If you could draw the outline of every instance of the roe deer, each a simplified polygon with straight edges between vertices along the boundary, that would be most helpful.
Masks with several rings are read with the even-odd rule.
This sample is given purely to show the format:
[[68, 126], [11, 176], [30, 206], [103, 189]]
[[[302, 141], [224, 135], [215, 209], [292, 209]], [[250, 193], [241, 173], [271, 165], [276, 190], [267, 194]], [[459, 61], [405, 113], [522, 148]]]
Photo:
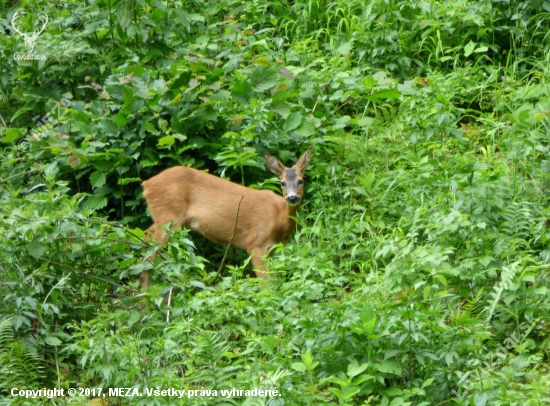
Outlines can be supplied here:
[[[184, 227], [198, 232], [212, 241], [225, 245], [230, 245], [245, 250], [252, 257], [252, 261], [257, 277], [267, 280], [262, 256], [267, 254], [271, 246], [281, 243], [285, 244], [295, 227], [295, 221], [288, 216], [295, 216], [303, 194], [303, 174], [310, 161], [313, 148], [311, 147], [304, 153], [293, 167], [287, 168], [277, 159], [266, 152], [265, 157], [268, 169], [280, 178], [283, 193], [282, 197], [268, 190], [251, 189], [189, 167], [181, 166], [168, 169], [148, 180], [143, 182], [144, 194], [153, 219], [154, 223], [146, 232], [149, 237], [161, 243], [167, 242], [166, 232], [160, 226], [176, 221], [174, 227]], [[140, 276], [141, 286], [145, 288], [148, 284], [148, 273], [144, 270]]]

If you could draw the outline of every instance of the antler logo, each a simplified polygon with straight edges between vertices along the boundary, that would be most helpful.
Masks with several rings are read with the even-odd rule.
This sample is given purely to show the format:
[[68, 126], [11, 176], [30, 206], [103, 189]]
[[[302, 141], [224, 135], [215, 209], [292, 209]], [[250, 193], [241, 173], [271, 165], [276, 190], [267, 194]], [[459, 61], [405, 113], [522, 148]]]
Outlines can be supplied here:
[[49, 20], [48, 16], [44, 13], [45, 20], [42, 27], [39, 31], [33, 31], [32, 34], [27, 34], [27, 32], [22, 32], [16, 28], [16, 23], [19, 18], [19, 12], [16, 12], [13, 16], [11, 22], [12, 27], [16, 32], [22, 36], [25, 42], [25, 46], [29, 54], [33, 54], [32, 53], [34, 49], [35, 43], [38, 37], [44, 30]]

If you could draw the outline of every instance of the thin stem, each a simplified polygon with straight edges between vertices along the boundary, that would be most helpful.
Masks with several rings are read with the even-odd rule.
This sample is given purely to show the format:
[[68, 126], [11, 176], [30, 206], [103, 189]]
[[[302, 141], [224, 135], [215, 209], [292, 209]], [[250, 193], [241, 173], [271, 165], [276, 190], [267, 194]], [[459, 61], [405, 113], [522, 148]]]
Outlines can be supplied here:
[[226, 249], [219, 268], [212, 282], [213, 283], [216, 281], [219, 275], [223, 268], [229, 248], [230, 248], [233, 240], [236, 234], [240, 209], [243, 198], [244, 200], [244, 196], [243, 194], [239, 203], [237, 212], [235, 224], [232, 236]]

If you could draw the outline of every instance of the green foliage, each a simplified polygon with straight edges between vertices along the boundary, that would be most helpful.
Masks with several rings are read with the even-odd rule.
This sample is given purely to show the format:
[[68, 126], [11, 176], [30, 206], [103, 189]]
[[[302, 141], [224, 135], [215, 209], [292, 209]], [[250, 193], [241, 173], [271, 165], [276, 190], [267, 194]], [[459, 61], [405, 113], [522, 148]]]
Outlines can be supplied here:
[[[295, 405], [325, 404], [344, 405], [536, 405], [549, 402], [550, 329], [548, 172], [550, 92], [549, 4], [545, 1], [333, 1], [313, 0], [282, 3], [261, 1], [177, 1], [17, 2], [0, 0], [0, 206], [0, 358], [2, 402], [43, 404], [50, 400], [13, 398], [11, 388], [73, 387], [202, 390], [192, 404]], [[253, 187], [277, 189], [261, 158], [268, 150], [289, 164], [306, 146], [315, 145], [315, 155], [307, 172], [306, 195], [296, 231], [286, 247], [276, 246], [267, 265], [279, 278], [263, 291], [255, 278], [246, 278], [248, 261], [236, 255], [218, 273], [220, 249], [185, 230], [173, 231], [164, 247], [144, 240], [143, 229], [150, 225], [140, 183], [168, 167], [187, 164]], [[35, 31], [41, 12], [50, 16], [46, 29], [37, 38], [33, 53], [47, 59], [21, 60], [26, 45], [10, 24], [17, 10], [19, 31]], [[174, 397], [109, 398], [115, 404], [174, 404]], [[281, 396], [260, 397], [238, 393], [224, 398], [211, 392], [234, 389], [277, 390]], [[137, 276], [146, 269], [152, 275], [149, 291], [138, 290]], [[63, 402], [83, 404], [87, 397], [63, 398]]]
[[15, 387], [32, 387], [40, 383], [39, 377], [43, 367], [39, 358], [26, 341], [16, 341], [13, 335], [13, 324], [11, 319], [5, 319], [0, 322], [0, 371], [3, 377], [0, 387], [0, 393], [5, 394]]

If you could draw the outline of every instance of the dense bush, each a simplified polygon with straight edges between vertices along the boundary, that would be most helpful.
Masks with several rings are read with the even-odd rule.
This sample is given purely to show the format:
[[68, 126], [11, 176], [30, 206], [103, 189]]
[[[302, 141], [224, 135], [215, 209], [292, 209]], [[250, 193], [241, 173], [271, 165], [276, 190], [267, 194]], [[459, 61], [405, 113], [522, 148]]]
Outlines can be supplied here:
[[[549, 2], [543, 1], [327, 1], [267, 2], [154, 0], [23, 2], [0, 0], [0, 199], [0, 362], [2, 403], [93, 403], [98, 393], [60, 399], [11, 397], [11, 389], [131, 387], [144, 394], [152, 388], [205, 391], [240, 389], [277, 390], [281, 396], [201, 396], [179, 401], [174, 396], [110, 397], [114, 404], [224, 404], [537, 405], [550, 402], [549, 178], [550, 105]], [[183, 230], [175, 231], [165, 248], [144, 240], [143, 230], [151, 223], [139, 184], [169, 166], [190, 165], [252, 187], [278, 190], [261, 157], [268, 150], [289, 164], [311, 144], [316, 151], [307, 175], [305, 200], [295, 233], [286, 247], [277, 247], [268, 267], [280, 275], [269, 288], [261, 291], [244, 255], [233, 255], [225, 268], [219, 269], [225, 250]], [[27, 48], [10, 23], [19, 10], [18, 31], [32, 33], [47, 14], [49, 21], [32, 51], [46, 60], [20, 60]], [[138, 289], [137, 274], [150, 269], [153, 281], [148, 291]]]

